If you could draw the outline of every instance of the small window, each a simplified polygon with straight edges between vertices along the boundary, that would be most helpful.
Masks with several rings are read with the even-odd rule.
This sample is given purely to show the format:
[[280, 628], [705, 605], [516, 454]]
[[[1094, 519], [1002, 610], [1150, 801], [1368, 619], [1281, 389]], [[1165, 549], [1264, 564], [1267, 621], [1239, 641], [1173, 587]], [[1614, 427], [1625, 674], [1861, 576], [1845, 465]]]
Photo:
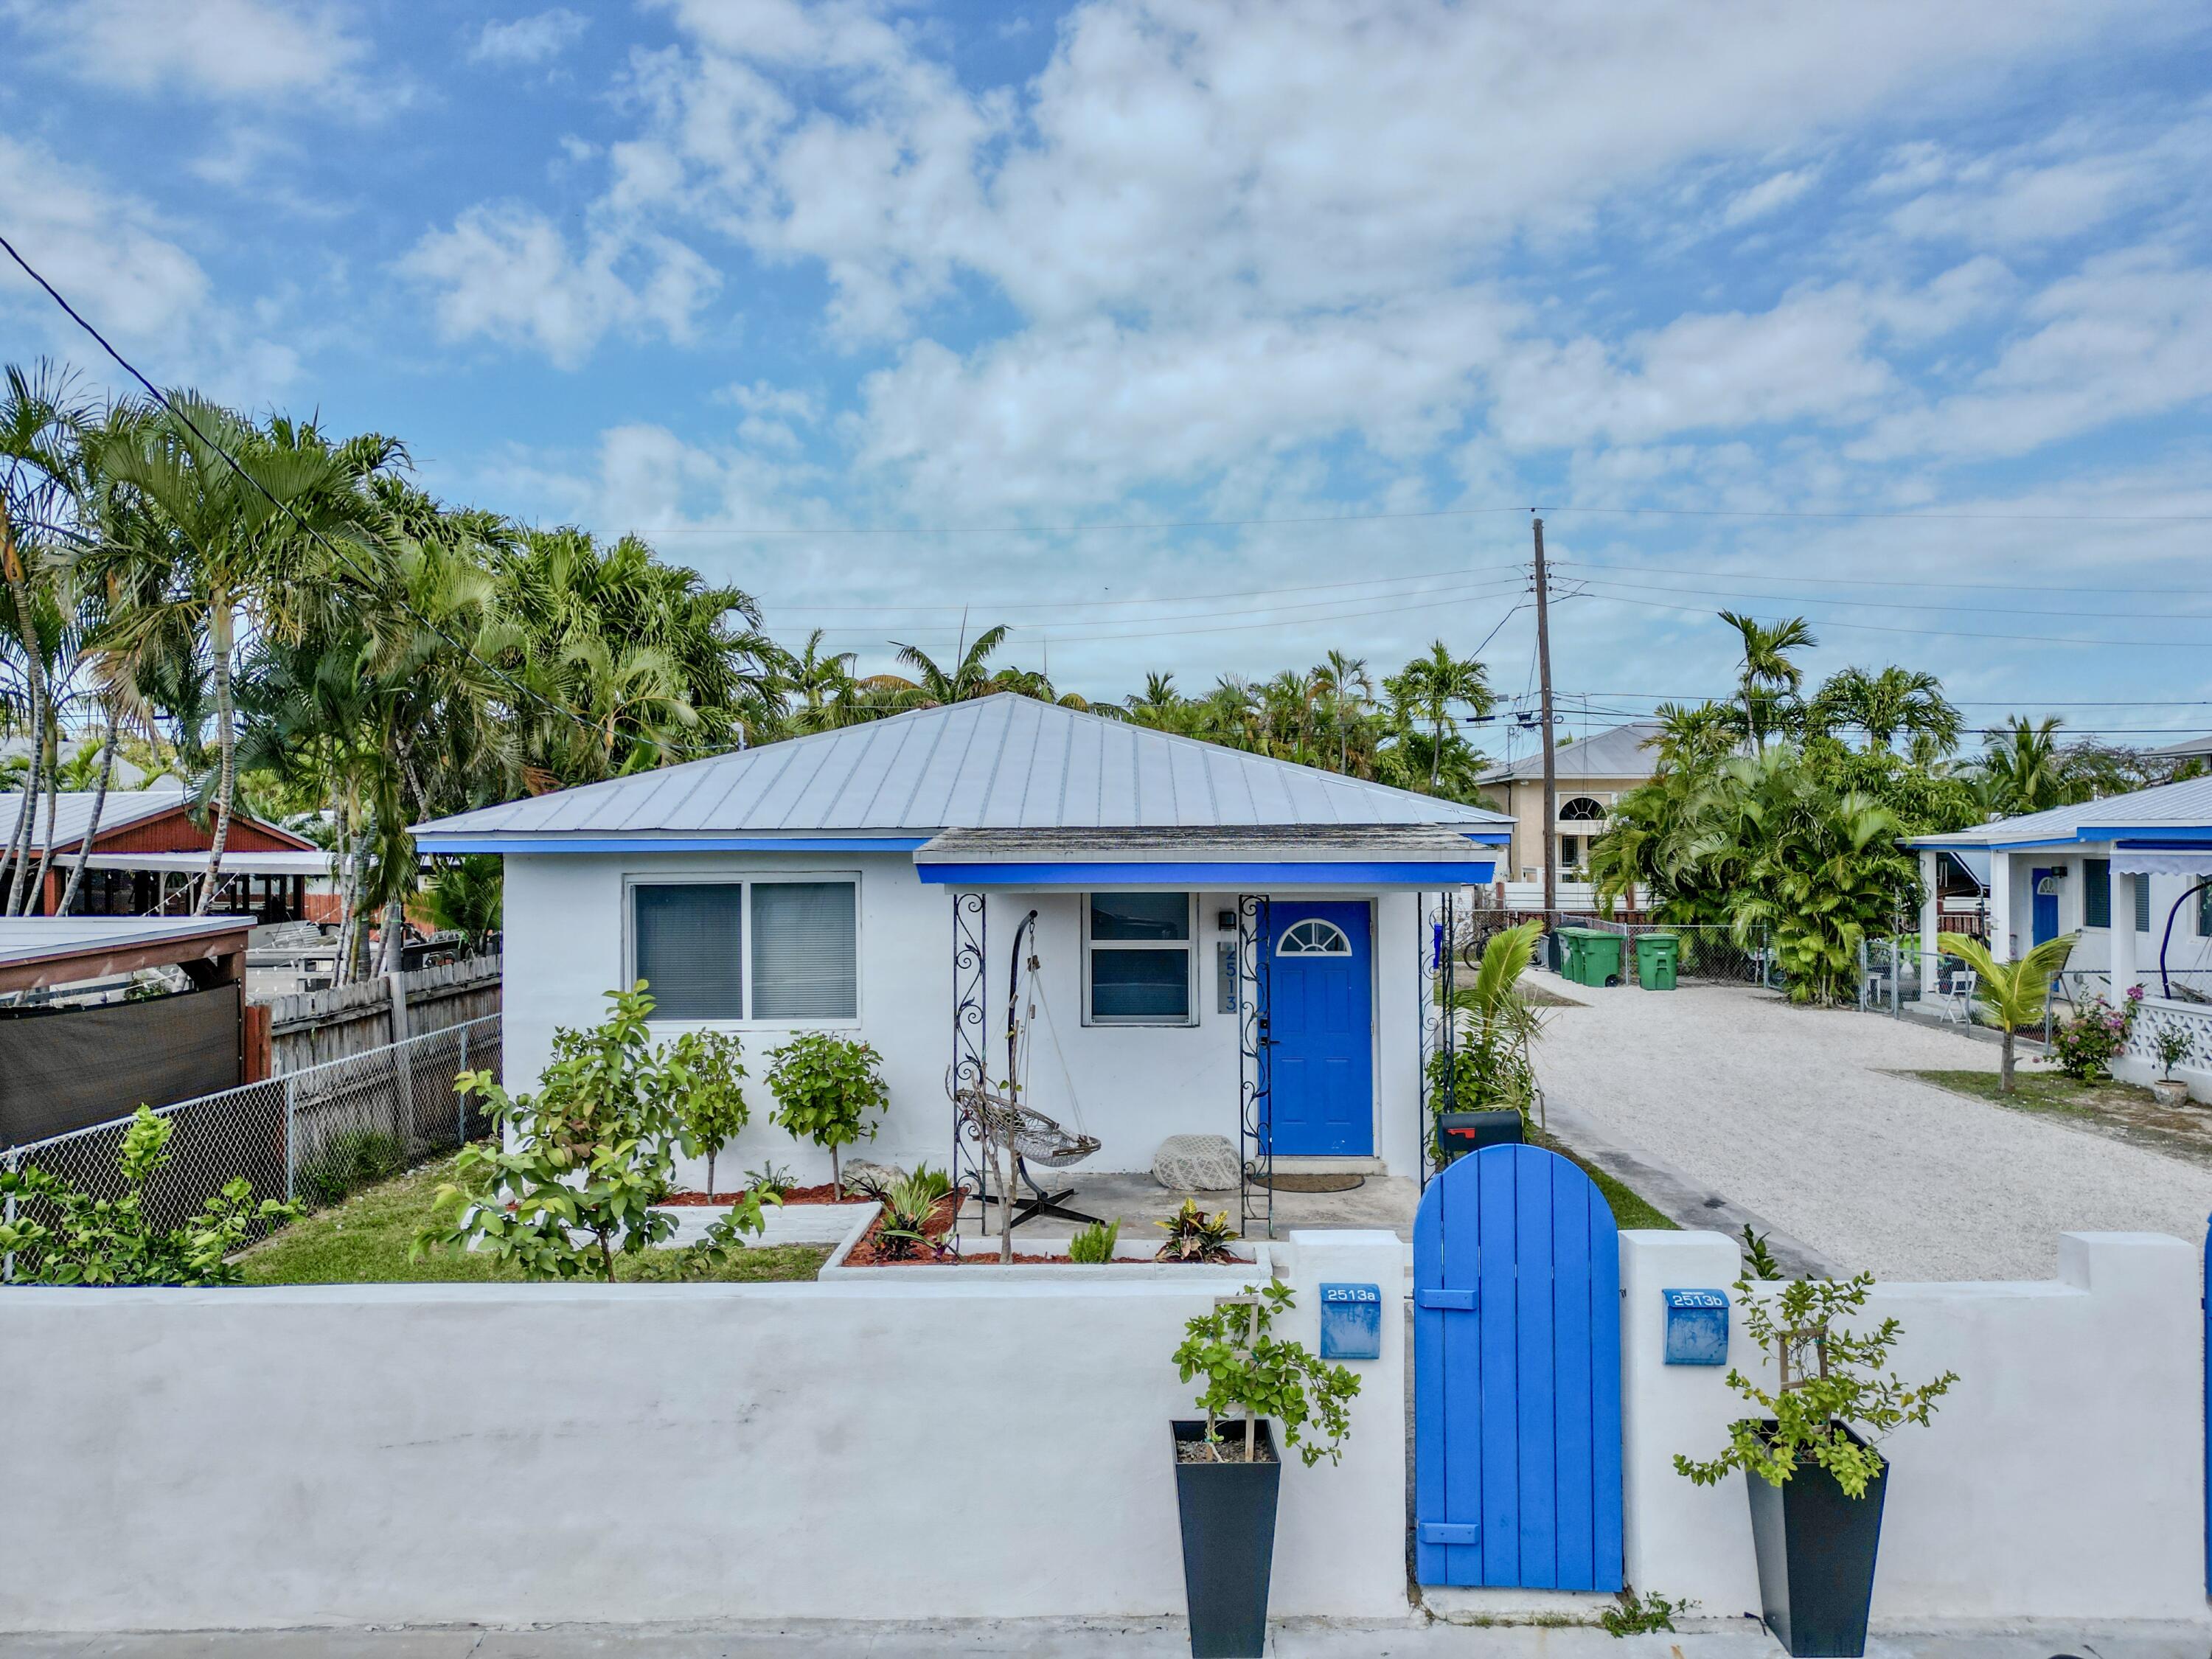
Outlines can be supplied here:
[[850, 882], [764, 882], [751, 885], [753, 1018], [802, 1020], [849, 1019], [856, 1015], [857, 984], [855, 892]]
[[2111, 860], [2100, 859], [2086, 859], [2083, 863], [2084, 927], [2110, 928], [2112, 918], [2112, 889]]
[[2196, 931], [2199, 938], [2212, 938], [2212, 884], [2198, 886], [2196, 894]]
[[1085, 900], [1086, 1021], [1097, 1024], [1188, 1024], [1196, 1023], [1192, 988], [1194, 947], [1190, 894], [1156, 892], [1091, 895]]
[[2134, 877], [2134, 910], [2136, 932], [2148, 933], [2151, 928], [2151, 907], [2150, 878], [2147, 874], [2139, 874]]
[[1277, 947], [1278, 957], [1350, 957], [1352, 953], [1351, 945], [1343, 930], [1325, 920], [1316, 918], [1298, 921], [1281, 934]]
[[1605, 806], [1593, 797], [1576, 796], [1561, 804], [1558, 812], [1560, 821], [1602, 822], [1607, 817]]

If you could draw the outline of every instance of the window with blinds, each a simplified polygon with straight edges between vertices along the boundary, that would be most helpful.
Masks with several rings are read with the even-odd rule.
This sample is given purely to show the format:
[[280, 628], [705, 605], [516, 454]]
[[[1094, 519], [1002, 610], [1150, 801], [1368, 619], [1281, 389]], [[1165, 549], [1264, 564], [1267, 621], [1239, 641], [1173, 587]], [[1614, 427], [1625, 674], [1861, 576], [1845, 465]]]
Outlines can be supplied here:
[[856, 907], [854, 884], [849, 882], [775, 882], [751, 885], [753, 1018], [762, 1020], [848, 1019], [855, 1017], [857, 1000]]
[[1085, 902], [1086, 993], [1084, 1023], [1093, 1024], [1193, 1024], [1197, 1023], [1193, 988], [1194, 949], [1191, 895], [1181, 892], [1092, 894]]
[[2152, 927], [2151, 910], [2150, 877], [2139, 873], [2131, 878], [2134, 890], [2134, 922], [2136, 932], [2148, 933]]
[[645, 981], [654, 1002], [654, 1017], [665, 1019], [743, 1019], [743, 887], [733, 884], [654, 884], [633, 889], [635, 978]]
[[696, 883], [640, 882], [630, 890], [633, 977], [645, 980], [655, 1001], [654, 1019], [802, 1023], [857, 1018], [857, 884], [852, 880], [733, 880]]

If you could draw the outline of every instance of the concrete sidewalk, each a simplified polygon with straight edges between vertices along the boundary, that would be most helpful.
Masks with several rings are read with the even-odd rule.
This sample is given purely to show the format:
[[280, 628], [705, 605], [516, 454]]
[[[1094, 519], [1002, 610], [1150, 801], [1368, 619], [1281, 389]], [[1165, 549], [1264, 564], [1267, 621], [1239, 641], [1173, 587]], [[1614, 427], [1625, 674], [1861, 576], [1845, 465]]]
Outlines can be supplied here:
[[[227, 1632], [120, 1636], [0, 1636], [0, 1659], [825, 1659], [853, 1654], [892, 1659], [1182, 1659], [1189, 1647], [1180, 1620], [1020, 1621], [957, 1624], [864, 1624], [577, 1626], [525, 1630], [461, 1628], [344, 1631]], [[1779, 1659], [1781, 1647], [1750, 1621], [1685, 1620], [1684, 1632], [1615, 1639], [1592, 1627], [1478, 1626], [1425, 1621], [1358, 1626], [1290, 1620], [1273, 1626], [1268, 1652], [1285, 1659]], [[2057, 1654], [2087, 1659], [2205, 1659], [2209, 1626], [2141, 1625], [2095, 1628], [2029, 1626], [1932, 1634], [1876, 1634], [1868, 1647], [1869, 1659], [2047, 1659]]]

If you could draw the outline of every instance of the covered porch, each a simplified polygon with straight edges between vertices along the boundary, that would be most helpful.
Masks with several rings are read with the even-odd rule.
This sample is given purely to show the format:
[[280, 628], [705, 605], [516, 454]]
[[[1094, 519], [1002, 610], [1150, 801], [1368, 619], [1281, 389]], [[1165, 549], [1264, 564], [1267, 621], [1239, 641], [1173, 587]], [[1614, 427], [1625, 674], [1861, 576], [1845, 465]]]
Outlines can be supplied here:
[[[1127, 1241], [1194, 1196], [1206, 1211], [1225, 1210], [1245, 1237], [1274, 1237], [1287, 1226], [1355, 1225], [1405, 1231], [1429, 1167], [1423, 1076], [1451, 1034], [1440, 987], [1459, 890], [1490, 880], [1502, 830], [1367, 825], [1273, 830], [951, 830], [914, 854], [921, 883], [947, 890], [953, 988], [947, 1090], [953, 1177], [988, 1200], [966, 1206], [964, 1228], [997, 1230], [997, 1181], [969, 1096], [1013, 1103], [1037, 1115], [1016, 1201], [1036, 1200], [1017, 1237], [1065, 1237], [1086, 1218], [1120, 1219]], [[1210, 1137], [1194, 1163], [1153, 1162], [1164, 1142], [1176, 1136]]]

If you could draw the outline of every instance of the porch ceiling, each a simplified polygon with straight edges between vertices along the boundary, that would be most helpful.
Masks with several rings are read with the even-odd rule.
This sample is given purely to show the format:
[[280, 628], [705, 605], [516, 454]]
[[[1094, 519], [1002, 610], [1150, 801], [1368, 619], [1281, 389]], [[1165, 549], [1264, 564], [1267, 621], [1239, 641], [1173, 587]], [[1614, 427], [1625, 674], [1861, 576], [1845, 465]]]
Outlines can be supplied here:
[[1421, 888], [1486, 883], [1492, 878], [1496, 849], [1460, 831], [1436, 825], [1364, 825], [1090, 830], [950, 830], [934, 837], [913, 855], [925, 884], [969, 886], [1080, 886], [1141, 884], [1186, 886], [1283, 885], [1399, 886]]

